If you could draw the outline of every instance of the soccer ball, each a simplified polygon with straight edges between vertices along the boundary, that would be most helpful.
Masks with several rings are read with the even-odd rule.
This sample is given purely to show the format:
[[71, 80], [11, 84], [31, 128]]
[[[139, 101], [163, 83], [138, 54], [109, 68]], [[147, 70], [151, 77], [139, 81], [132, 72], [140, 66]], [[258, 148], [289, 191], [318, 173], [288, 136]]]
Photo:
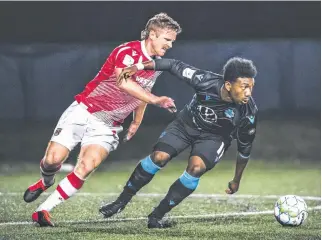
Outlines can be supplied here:
[[308, 215], [307, 206], [305, 202], [301, 197], [293, 195], [287, 195], [279, 198], [275, 204], [274, 213], [276, 219], [281, 225], [286, 226], [298, 226], [304, 223]]

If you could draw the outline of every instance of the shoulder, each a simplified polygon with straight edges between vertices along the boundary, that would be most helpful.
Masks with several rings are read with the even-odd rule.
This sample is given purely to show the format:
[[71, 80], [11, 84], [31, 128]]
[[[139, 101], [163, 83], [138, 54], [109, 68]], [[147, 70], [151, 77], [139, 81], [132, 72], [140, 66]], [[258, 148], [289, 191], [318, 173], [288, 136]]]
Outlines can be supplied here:
[[116, 64], [118, 67], [122, 67], [129, 66], [143, 60], [143, 58], [140, 49], [140, 41], [131, 41], [133, 42], [128, 42], [121, 45], [114, 49], [113, 54]]
[[206, 70], [198, 69], [200, 70], [196, 71], [195, 76], [202, 79], [212, 80], [218, 82], [222, 83], [223, 81], [223, 76], [219, 74]]
[[204, 90], [209, 89], [211, 89], [211, 92], [214, 94], [218, 95], [220, 94], [220, 90], [224, 82], [223, 79], [222, 75], [217, 74], [213, 72], [204, 70], [199, 70], [194, 74], [194, 78], [198, 80], [199, 82], [198, 87], [199, 85], [199, 88]]
[[115, 48], [113, 52], [114, 52], [116, 59], [121, 53], [121, 55], [130, 54], [132, 55], [132, 51], [137, 49], [140, 45], [140, 41], [130, 41], [132, 42], [127, 42], [122, 44]]

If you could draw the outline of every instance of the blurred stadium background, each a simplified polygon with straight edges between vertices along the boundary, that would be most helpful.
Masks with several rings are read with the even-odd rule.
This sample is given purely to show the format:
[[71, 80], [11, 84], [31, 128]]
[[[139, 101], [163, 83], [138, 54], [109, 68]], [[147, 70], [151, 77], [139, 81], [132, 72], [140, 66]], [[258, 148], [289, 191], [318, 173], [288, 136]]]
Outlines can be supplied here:
[[[258, 68], [258, 74], [254, 96], [260, 110], [260, 120], [257, 142], [254, 147], [253, 157], [272, 158], [284, 158], [320, 161], [321, 55], [320, 30], [320, 2], [241, 2], [237, 3], [227, 2], [146, 2], [101, 2], [97, 3], [83, 2], [76, 3], [70, 2], [2, 2], [0, 9], [1, 36], [0, 41], [0, 121], [0, 156], [2, 162], [9, 161], [38, 162], [51, 135], [58, 118], [73, 100], [74, 95], [82, 91], [86, 83], [94, 77], [113, 48], [123, 42], [138, 39], [147, 20], [155, 14], [162, 11], [166, 12], [181, 24], [183, 31], [166, 57], [180, 59], [197, 67], [219, 72], [227, 59], [233, 56], [240, 56], [252, 59]], [[118, 151], [113, 154], [113, 161], [120, 161], [139, 157], [149, 152], [160, 131], [174, 117], [164, 111], [149, 105], [143, 125], [138, 135], [126, 146], [132, 151]], [[174, 98], [179, 109], [191, 99], [193, 92], [191, 88], [165, 72], [158, 81], [154, 89], [155, 94], [169, 95]]]
[[[31, 171], [36, 177], [39, 162], [42, 157], [55, 125], [63, 111], [72, 103], [74, 95], [82, 91], [86, 83], [93, 78], [113, 48], [124, 42], [139, 39], [141, 31], [149, 18], [160, 12], [166, 12], [182, 25], [183, 32], [178, 36], [173, 48], [165, 57], [179, 59], [197, 67], [220, 73], [224, 63], [232, 56], [239, 56], [252, 59], [258, 68], [254, 97], [260, 111], [257, 135], [252, 154], [253, 162], [259, 161], [256, 169], [260, 172], [269, 169], [279, 168], [280, 164], [285, 164], [283, 170], [286, 175], [295, 166], [299, 179], [288, 179], [296, 185], [302, 182], [301, 169], [308, 169], [314, 172], [310, 183], [314, 191], [308, 192], [304, 189], [292, 190], [293, 195], [302, 190], [307, 194], [320, 195], [321, 135], [321, 2], [227, 2], [0, 2], [0, 182], [0, 192], [9, 191], [22, 191], [28, 185], [11, 189], [7, 177], [12, 174], [22, 174]], [[121, 145], [97, 171], [103, 171], [116, 166], [130, 173], [136, 161], [150, 152], [153, 144], [163, 129], [175, 116], [149, 105], [143, 124], [132, 141]], [[167, 95], [173, 98], [180, 110], [191, 98], [194, 90], [169, 74], [164, 72], [158, 80], [153, 91], [158, 95]], [[176, 176], [182, 173], [189, 151], [177, 158], [180, 169], [176, 168]], [[233, 167], [235, 151], [231, 150], [222, 161], [230, 162]], [[68, 162], [75, 165], [77, 150], [71, 154]], [[4, 212], [7, 216], [0, 220], [2, 222], [10, 221], [10, 212]], [[252, 191], [251, 185], [243, 190], [244, 195]], [[124, 126], [125, 130], [132, 118], [128, 118]], [[284, 194], [273, 190], [269, 194]], [[117, 184], [122, 185], [126, 178], [122, 179]], [[164, 193], [171, 182], [163, 187]], [[19, 196], [15, 201], [21, 201]]]

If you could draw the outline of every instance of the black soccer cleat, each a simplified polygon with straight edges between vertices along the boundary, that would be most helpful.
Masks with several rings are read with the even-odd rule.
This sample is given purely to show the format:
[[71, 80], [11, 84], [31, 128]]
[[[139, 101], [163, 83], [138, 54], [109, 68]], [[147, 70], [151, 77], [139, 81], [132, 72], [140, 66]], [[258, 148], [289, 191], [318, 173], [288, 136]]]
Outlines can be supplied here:
[[48, 189], [49, 187], [53, 185], [45, 186], [42, 180], [43, 179], [40, 179], [34, 184], [28, 187], [28, 188], [25, 192], [23, 197], [24, 201], [28, 203], [36, 200], [41, 194], [42, 193]]
[[119, 212], [123, 211], [127, 204], [126, 202], [123, 202], [119, 200], [117, 200], [113, 202], [105, 205], [100, 208], [99, 207], [99, 212], [105, 217], [103, 218], [108, 218], [114, 215], [114, 214], [121, 213]]
[[50, 217], [51, 217], [48, 211], [44, 210], [41, 211], [33, 212], [32, 217], [33, 222], [34, 222], [38, 223], [40, 227], [46, 227], [51, 226], [49, 227], [54, 227], [54, 224], [51, 222]]
[[150, 214], [148, 217], [148, 225], [147, 225], [149, 229], [156, 228], [160, 228], [158, 229], [165, 228], [169, 228], [174, 226], [175, 224], [175, 222], [171, 222], [168, 220], [162, 220], [162, 218], [157, 218], [154, 214]]

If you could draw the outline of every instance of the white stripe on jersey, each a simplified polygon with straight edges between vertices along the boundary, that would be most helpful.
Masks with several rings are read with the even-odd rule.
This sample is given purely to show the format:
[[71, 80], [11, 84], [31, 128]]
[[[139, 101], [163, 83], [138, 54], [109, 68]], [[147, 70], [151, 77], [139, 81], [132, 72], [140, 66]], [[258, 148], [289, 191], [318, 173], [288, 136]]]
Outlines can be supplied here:
[[115, 58], [116, 60], [119, 54], [120, 53], [125, 50], [131, 48], [129, 47], [124, 47], [120, 49], [117, 54]]
[[141, 49], [143, 53], [145, 56], [146, 57], [150, 60], [152, 60], [151, 56], [149, 55], [145, 46], [145, 40], [142, 40], [141, 43]]

